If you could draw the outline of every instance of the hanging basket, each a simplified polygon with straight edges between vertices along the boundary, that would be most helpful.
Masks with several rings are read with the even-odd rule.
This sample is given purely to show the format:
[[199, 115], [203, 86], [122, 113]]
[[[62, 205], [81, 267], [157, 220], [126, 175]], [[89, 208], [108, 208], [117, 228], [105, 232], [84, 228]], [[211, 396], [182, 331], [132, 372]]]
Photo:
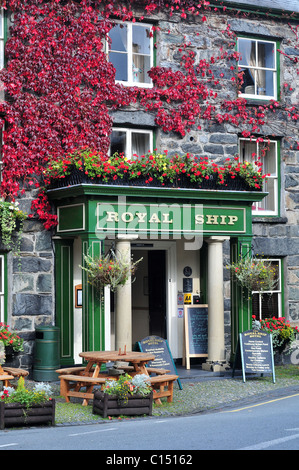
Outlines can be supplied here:
[[242, 288], [246, 288], [249, 292], [257, 291], [259, 292], [272, 291], [277, 287], [277, 271], [276, 267], [273, 267], [270, 261], [257, 258], [243, 257], [237, 262], [228, 265], [236, 281], [240, 284]]
[[123, 285], [128, 281], [129, 277], [135, 275], [138, 263], [144, 258], [142, 258], [135, 262], [131, 259], [128, 261], [120, 256], [116, 256], [113, 250], [110, 250], [106, 256], [102, 256], [95, 258], [89, 255], [84, 255], [85, 266], [80, 267], [88, 273], [88, 282], [98, 290], [99, 290], [104, 286], [109, 286], [113, 292], [118, 287]]

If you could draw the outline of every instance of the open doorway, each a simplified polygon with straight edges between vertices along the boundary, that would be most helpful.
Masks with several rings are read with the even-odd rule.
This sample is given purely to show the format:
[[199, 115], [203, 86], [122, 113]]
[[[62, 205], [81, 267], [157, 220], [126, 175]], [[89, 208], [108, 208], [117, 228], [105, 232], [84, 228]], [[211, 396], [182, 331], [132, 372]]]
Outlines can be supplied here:
[[136, 278], [132, 285], [132, 335], [133, 345], [141, 339], [150, 335], [156, 335], [166, 339], [166, 252], [165, 250], [136, 250], [133, 254], [134, 259], [143, 258], [136, 272]]

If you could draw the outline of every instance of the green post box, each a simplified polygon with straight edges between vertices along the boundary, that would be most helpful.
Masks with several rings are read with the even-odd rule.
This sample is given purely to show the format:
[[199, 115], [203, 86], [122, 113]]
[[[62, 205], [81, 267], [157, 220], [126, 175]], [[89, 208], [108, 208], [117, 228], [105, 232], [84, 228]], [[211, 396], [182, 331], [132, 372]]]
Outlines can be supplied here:
[[51, 325], [47, 325], [36, 328], [35, 352], [34, 356], [33, 379], [36, 381], [46, 381], [46, 382], [59, 380], [58, 375], [55, 370], [60, 368], [60, 349], [59, 328]]

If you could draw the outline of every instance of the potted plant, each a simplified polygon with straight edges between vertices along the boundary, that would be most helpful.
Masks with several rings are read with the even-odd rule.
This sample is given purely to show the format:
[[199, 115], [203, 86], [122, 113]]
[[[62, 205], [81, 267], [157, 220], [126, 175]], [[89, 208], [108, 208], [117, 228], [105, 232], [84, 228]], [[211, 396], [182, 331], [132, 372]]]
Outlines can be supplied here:
[[117, 380], [107, 380], [102, 390], [97, 390], [94, 392], [93, 409], [93, 413], [102, 415], [104, 419], [108, 416], [131, 415], [152, 415], [152, 409], [153, 394], [147, 374], [137, 374], [132, 378], [129, 374], [124, 374]]
[[[289, 348], [291, 344], [296, 338], [298, 332], [298, 327], [292, 327], [287, 320], [283, 317], [276, 318], [276, 317], [269, 318], [263, 319], [259, 321], [260, 328], [265, 331], [272, 334], [272, 338], [274, 354], [280, 354], [284, 352]], [[256, 320], [256, 318], [253, 314], [253, 320]], [[291, 352], [291, 349], [288, 351]]]
[[275, 266], [272, 266], [271, 261], [260, 258], [245, 256], [240, 256], [239, 260], [228, 265], [227, 267], [229, 268], [239, 284], [244, 288], [248, 289], [248, 292], [257, 291], [262, 293], [266, 291], [273, 291], [277, 285], [277, 274]]
[[10, 326], [2, 322], [0, 324], [0, 341], [4, 344], [5, 350], [6, 360], [8, 356], [12, 356], [16, 353], [20, 352], [24, 350], [23, 345], [23, 339], [18, 335], [16, 333], [9, 330]]
[[101, 256], [94, 258], [88, 254], [89, 255], [84, 255], [85, 266], [80, 266], [88, 273], [88, 282], [98, 290], [100, 290], [102, 286], [109, 286], [113, 292], [117, 287], [125, 284], [130, 276], [134, 274], [137, 268], [138, 263], [142, 260], [142, 258], [135, 262], [132, 259], [128, 261], [124, 259], [120, 256], [116, 256], [112, 249], [110, 250], [106, 256]]
[[[0, 197], [0, 223], [2, 239], [3, 244], [8, 248], [11, 249], [15, 248], [16, 253], [17, 252], [20, 244], [24, 220], [27, 218], [27, 214], [20, 210], [18, 206], [18, 202], [12, 202], [4, 200]], [[13, 232], [18, 230], [18, 238], [16, 243], [13, 242]]]
[[51, 398], [51, 388], [48, 384], [40, 383], [36, 384], [33, 390], [25, 389], [24, 378], [20, 377], [18, 381], [18, 385], [16, 389], [9, 387], [4, 387], [4, 390], [0, 394], [0, 429], [4, 429], [5, 427], [34, 425], [41, 424], [55, 424], [55, 400]]

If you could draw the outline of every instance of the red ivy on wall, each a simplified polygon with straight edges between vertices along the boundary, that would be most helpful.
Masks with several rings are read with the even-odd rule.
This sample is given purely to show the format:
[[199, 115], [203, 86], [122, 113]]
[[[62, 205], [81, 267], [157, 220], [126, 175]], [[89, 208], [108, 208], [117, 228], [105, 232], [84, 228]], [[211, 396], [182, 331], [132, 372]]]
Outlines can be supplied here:
[[[109, 114], [111, 110], [137, 103], [146, 110], [155, 114], [156, 123], [166, 132], [174, 131], [183, 137], [191, 128], [200, 128], [203, 121], [226, 122], [243, 129], [243, 135], [248, 136], [259, 129], [265, 123], [267, 111], [275, 112], [278, 103], [272, 102], [267, 106], [249, 109], [244, 99], [226, 100], [220, 99], [218, 95], [223, 77], [215, 75], [215, 65], [226, 62], [227, 68], [225, 86], [236, 87], [238, 82], [237, 63], [238, 58], [232, 42], [230, 49], [220, 49], [218, 54], [209, 59], [197, 61], [193, 46], [185, 40], [178, 48], [181, 62], [181, 70], [159, 67], [154, 67], [150, 72], [154, 87], [147, 89], [123, 86], [115, 83], [115, 70], [108, 60], [104, 45], [115, 18], [130, 21], [137, 21], [167, 8], [171, 14], [179, 14], [183, 20], [189, 15], [199, 16], [203, 28], [207, 26], [206, 10], [218, 10], [210, 6], [208, 1], [178, 0], [159, 0], [155, 2], [147, 0], [136, 3], [144, 11], [135, 19], [132, 9], [133, 1], [96, 1], [82, 0], [78, 2], [54, 0], [46, 2], [39, 0], [10, 0], [2, 4], [14, 12], [13, 26], [6, 47], [7, 67], [0, 72], [0, 78], [4, 85], [8, 99], [0, 105], [0, 110], [5, 126], [3, 152], [3, 179], [1, 189], [3, 197], [15, 197], [29, 185], [39, 187], [42, 173], [49, 159], [59, 159], [82, 147], [107, 153], [109, 146], [112, 120]], [[56, 224], [56, 218], [51, 213], [50, 206], [42, 190], [32, 206], [47, 229]], [[225, 38], [234, 39], [228, 25], [223, 32]], [[296, 109], [289, 111], [292, 119], [296, 119]]]

